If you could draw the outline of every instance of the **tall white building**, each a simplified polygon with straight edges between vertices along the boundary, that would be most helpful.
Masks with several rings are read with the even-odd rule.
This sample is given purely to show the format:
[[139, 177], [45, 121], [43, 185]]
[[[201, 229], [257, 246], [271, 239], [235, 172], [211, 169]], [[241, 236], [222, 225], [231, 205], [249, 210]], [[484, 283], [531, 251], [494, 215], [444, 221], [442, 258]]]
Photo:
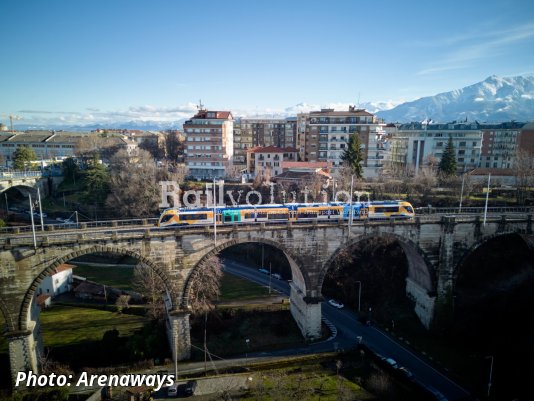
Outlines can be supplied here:
[[209, 111], [202, 108], [192, 119], [185, 122], [183, 127], [186, 140], [185, 145], [185, 162], [191, 176], [197, 179], [204, 179], [221, 178], [225, 177], [227, 168], [232, 165], [232, 159], [234, 150], [233, 131], [233, 118], [231, 112], [227, 111]]
[[478, 167], [480, 162], [482, 143], [482, 132], [478, 123], [449, 123], [443, 124], [409, 123], [400, 125], [396, 134], [392, 136], [391, 140], [395, 145], [391, 146], [395, 153], [398, 149], [406, 153], [404, 157], [398, 154], [392, 154], [392, 160], [400, 160], [404, 159], [407, 167], [416, 171], [424, 166], [439, 163], [450, 137], [453, 143], [456, 154], [458, 172], [466, 171]]
[[385, 136], [384, 125], [374, 115], [362, 109], [357, 109], [350, 106], [348, 111], [336, 111], [332, 109], [325, 109], [299, 114], [297, 124], [297, 143], [302, 161], [325, 161], [332, 162], [334, 170], [343, 164], [341, 157], [346, 149], [351, 135], [358, 135], [361, 143], [364, 158], [363, 165], [364, 177], [369, 178], [376, 176], [383, 163], [385, 149]]

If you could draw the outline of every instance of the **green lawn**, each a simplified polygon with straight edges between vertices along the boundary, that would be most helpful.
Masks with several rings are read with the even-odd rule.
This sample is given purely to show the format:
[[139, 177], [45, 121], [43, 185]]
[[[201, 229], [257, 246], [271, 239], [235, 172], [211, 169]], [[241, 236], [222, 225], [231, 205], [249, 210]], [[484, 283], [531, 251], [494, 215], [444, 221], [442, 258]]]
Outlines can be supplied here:
[[130, 335], [136, 330], [142, 327], [146, 320], [144, 317], [132, 315], [123, 314], [95, 309], [56, 305], [51, 308], [41, 312], [40, 317], [43, 340], [45, 346], [52, 347], [67, 345], [88, 341], [101, 340], [104, 333], [108, 330], [117, 329], [121, 336]]
[[96, 266], [80, 265], [73, 269], [73, 274], [84, 277], [91, 281], [125, 290], [131, 290], [134, 271], [133, 267], [113, 266]]
[[240, 400], [307, 400], [335, 401], [344, 399], [349, 400], [373, 400], [377, 398], [355, 383], [342, 376], [337, 376], [333, 370], [325, 367], [326, 363], [320, 364], [310, 364], [301, 362], [297, 368], [293, 367], [263, 371], [259, 374], [251, 374], [252, 378], [250, 388]]
[[[270, 297], [268, 288], [252, 282], [227, 273], [224, 274], [221, 280], [221, 288], [220, 286], [221, 294], [219, 300], [224, 302], [225, 301], [243, 300], [244, 301], [264, 297]], [[277, 294], [273, 292], [273, 296]]]

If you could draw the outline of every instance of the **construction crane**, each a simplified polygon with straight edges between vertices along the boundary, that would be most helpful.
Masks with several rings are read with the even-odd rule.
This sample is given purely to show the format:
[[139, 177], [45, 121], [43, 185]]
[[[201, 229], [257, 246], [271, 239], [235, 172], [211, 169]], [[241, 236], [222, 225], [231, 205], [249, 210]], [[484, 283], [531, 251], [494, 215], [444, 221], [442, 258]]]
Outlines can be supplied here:
[[15, 133], [14, 132], [13, 120], [19, 120], [23, 118], [17, 115], [12, 114], [6, 115], [7, 114], [2, 114], [2, 117], [8, 117], [10, 121], [10, 129], [11, 133]]

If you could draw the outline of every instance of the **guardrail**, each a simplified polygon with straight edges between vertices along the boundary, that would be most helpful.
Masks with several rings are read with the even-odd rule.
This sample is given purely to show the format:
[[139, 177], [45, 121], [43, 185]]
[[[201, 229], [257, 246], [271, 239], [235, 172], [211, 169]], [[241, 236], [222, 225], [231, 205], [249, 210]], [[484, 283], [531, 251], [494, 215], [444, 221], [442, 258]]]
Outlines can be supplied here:
[[[46, 231], [36, 231], [37, 246], [67, 243], [90, 240], [129, 239], [142, 238], [148, 236], [167, 236], [170, 231], [191, 234], [198, 233], [209, 234], [213, 233], [213, 227], [209, 225], [201, 226], [155, 227], [156, 218], [149, 219], [117, 220], [85, 223], [45, 226]], [[218, 226], [217, 231], [221, 233], [235, 230], [238, 226], [248, 230], [277, 229], [287, 229], [291, 227], [325, 227], [341, 225], [347, 226], [349, 222], [327, 221], [302, 221], [300, 222], [280, 222], [246, 223]], [[420, 224], [439, 223], [444, 215], [421, 215], [412, 220], [357, 221], [352, 224], [356, 226], [369, 225]], [[24, 231], [20, 231], [21, 227], [11, 228], [20, 230], [16, 232], [11, 232], [7, 235], [0, 235], [0, 246], [33, 245], [33, 237], [31, 233], [31, 226], [25, 226]], [[491, 215], [487, 216], [487, 222], [506, 221], [518, 221], [530, 219], [531, 214], [518, 214], [511, 215]], [[480, 215], [467, 215], [455, 216], [457, 222], [473, 222], [477, 219], [482, 220]], [[63, 226], [58, 230], [58, 226]]]
[[23, 178], [40, 177], [44, 174], [40, 171], [10, 171], [8, 172], [0, 172], [0, 180], [6, 180], [19, 179]]
[[[426, 207], [421, 207], [415, 208], [416, 215], [441, 214], [441, 215], [446, 214], [462, 215], [471, 214], [483, 215], [485, 207], [462, 207], [461, 209], [458, 207], [436, 207], [428, 206]], [[524, 206], [526, 207], [488, 207], [487, 212], [489, 214], [500, 214], [523, 213], [527, 214], [534, 213], [534, 207]]]

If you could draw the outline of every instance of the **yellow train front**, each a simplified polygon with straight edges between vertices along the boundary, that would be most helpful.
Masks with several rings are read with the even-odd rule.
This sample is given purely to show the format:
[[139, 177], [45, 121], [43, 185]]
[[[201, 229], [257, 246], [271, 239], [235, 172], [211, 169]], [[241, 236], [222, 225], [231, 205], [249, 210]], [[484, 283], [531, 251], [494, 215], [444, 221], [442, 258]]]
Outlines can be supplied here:
[[411, 219], [415, 217], [414, 209], [410, 203], [405, 201], [373, 201], [368, 204], [368, 218], [371, 220], [379, 220], [402, 219]]

